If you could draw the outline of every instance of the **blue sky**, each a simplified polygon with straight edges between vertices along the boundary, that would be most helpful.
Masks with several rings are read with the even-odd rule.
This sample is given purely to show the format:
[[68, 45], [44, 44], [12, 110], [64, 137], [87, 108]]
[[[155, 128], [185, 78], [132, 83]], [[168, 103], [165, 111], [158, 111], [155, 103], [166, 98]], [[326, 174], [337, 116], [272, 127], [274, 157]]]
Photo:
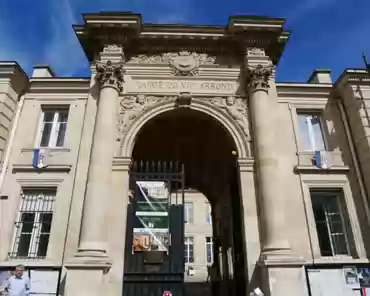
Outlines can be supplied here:
[[277, 81], [305, 82], [314, 69], [332, 69], [334, 80], [347, 68], [363, 68], [361, 54], [362, 50], [370, 56], [370, 0], [226, 0], [183, 0], [179, 1], [169, 0], [29, 0], [1, 0], [0, 11], [0, 60], [16, 60], [29, 75], [34, 64], [49, 64], [59, 76], [89, 76], [88, 63], [72, 30], [72, 24], [82, 23], [81, 14], [87, 12], [112, 11], [130, 11], [143, 14], [144, 22], [157, 23], [175, 23], [217, 25], [226, 25], [230, 15], [260, 15], [272, 17], [287, 17], [286, 29], [294, 30], [278, 68]]

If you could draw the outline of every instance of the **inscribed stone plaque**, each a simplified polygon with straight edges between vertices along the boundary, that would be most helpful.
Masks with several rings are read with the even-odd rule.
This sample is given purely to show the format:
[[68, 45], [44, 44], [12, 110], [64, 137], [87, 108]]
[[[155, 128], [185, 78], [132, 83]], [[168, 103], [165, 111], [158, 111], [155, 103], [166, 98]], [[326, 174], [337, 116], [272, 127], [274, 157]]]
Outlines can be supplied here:
[[237, 91], [239, 86], [236, 81], [203, 81], [186, 79], [180, 80], [166, 79], [168, 80], [134, 80], [130, 79], [126, 81], [126, 91], [129, 93], [136, 93], [140, 92], [151, 93], [162, 93], [167, 92], [176, 93], [187, 92], [192, 93], [233, 94]]

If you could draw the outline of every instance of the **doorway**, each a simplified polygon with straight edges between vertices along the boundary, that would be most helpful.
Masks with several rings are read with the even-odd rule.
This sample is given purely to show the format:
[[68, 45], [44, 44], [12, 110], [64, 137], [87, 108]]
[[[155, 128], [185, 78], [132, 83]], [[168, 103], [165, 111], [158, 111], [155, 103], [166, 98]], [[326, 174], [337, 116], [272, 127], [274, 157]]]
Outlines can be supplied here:
[[[178, 108], [158, 115], [145, 124], [138, 133], [132, 156], [134, 161], [130, 176], [130, 189], [132, 193], [127, 216], [126, 245], [124, 280], [124, 295], [163, 295], [166, 291], [176, 295], [236, 295], [236, 287], [239, 293], [245, 294], [245, 255], [239, 186], [239, 175], [235, 156], [232, 152], [236, 150], [234, 141], [226, 129], [215, 119], [204, 113], [187, 108]], [[210, 210], [201, 209], [196, 196], [204, 200], [203, 204], [208, 204]], [[189, 200], [193, 200], [192, 221], [189, 221]], [[211, 243], [212, 252], [208, 251]]]

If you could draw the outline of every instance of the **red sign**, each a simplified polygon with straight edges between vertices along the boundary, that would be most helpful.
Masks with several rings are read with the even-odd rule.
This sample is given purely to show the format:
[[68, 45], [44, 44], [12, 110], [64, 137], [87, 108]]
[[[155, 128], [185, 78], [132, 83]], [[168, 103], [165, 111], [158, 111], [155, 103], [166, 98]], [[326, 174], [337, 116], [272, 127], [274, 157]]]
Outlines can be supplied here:
[[164, 291], [162, 295], [165, 296], [172, 296], [172, 293], [169, 291]]

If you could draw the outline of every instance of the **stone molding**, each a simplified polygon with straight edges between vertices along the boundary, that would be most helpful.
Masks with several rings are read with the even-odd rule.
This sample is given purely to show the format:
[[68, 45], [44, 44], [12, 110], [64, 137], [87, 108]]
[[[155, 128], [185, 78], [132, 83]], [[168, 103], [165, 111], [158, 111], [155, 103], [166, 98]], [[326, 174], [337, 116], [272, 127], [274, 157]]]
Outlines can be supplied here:
[[[186, 107], [203, 113], [215, 119], [224, 126], [234, 140], [239, 157], [243, 158], [247, 158], [251, 156], [247, 135], [244, 133], [248, 131], [249, 124], [248, 119], [240, 117], [248, 115], [246, 110], [247, 102], [244, 97], [216, 97], [192, 96], [189, 104], [178, 106], [178, 96], [157, 96], [133, 95], [123, 97], [121, 104], [119, 117], [117, 127], [117, 142], [119, 142], [116, 153], [116, 157], [130, 157], [135, 144], [136, 135], [144, 124], [159, 114], [181, 107]], [[226, 103], [228, 98], [230, 106]], [[230, 104], [230, 102], [234, 102], [235, 106]], [[240, 107], [245, 105], [245, 110]], [[233, 116], [231, 112], [235, 112]]]
[[270, 78], [273, 74], [274, 66], [270, 65], [266, 66], [259, 64], [256, 66], [248, 66], [247, 71], [247, 85], [250, 91], [254, 92], [255, 91], [261, 90], [266, 91], [270, 88], [269, 83]]
[[122, 141], [128, 129], [134, 120], [149, 109], [153, 108], [160, 103], [164, 101], [170, 102], [174, 104], [174, 107], [191, 107], [192, 101], [201, 101], [207, 104], [210, 104], [216, 107], [222, 112], [231, 117], [236, 124], [243, 132], [248, 142], [251, 142], [249, 123], [247, 104], [247, 99], [233, 96], [221, 97], [216, 97], [192, 98], [191, 94], [180, 94], [177, 96], [150, 96], [140, 95], [126, 96], [121, 99], [117, 127], [117, 134], [116, 141]]
[[202, 53], [184, 51], [178, 52], [170, 52], [164, 53], [160, 55], [142, 55], [144, 54], [134, 56], [129, 59], [128, 63], [149, 64], [160, 64], [165, 63], [170, 65], [173, 76], [195, 76], [199, 74], [199, 66], [205, 64], [214, 64], [216, 59], [215, 57]]
[[112, 170], [115, 171], [129, 171], [132, 163], [132, 158], [128, 157], [116, 157], [113, 159], [112, 166]]
[[116, 89], [120, 92], [123, 90], [124, 75], [123, 62], [117, 62], [113, 63], [113, 62], [109, 60], [105, 62], [97, 62], [96, 65], [96, 70], [97, 72], [95, 78], [96, 80], [99, 84], [101, 88], [108, 87], [112, 87]]

